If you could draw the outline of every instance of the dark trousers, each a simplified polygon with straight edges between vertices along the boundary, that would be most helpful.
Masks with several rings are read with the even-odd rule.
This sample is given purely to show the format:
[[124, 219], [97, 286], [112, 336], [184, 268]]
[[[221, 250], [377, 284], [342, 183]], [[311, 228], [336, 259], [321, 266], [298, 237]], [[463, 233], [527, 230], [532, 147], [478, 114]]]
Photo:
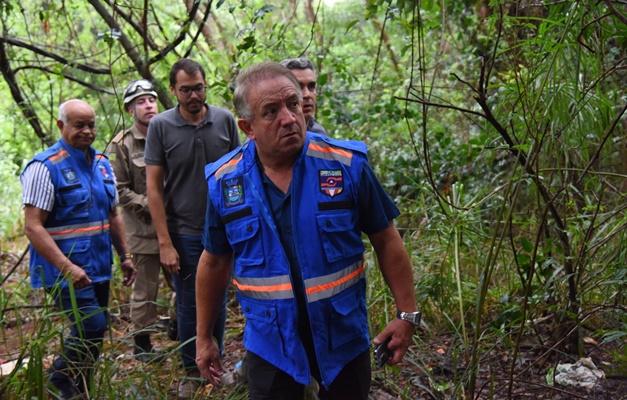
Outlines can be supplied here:
[[69, 337], [64, 340], [61, 353], [56, 357], [50, 370], [50, 382], [58, 388], [69, 384], [75, 386], [82, 392], [88, 392], [93, 372], [93, 366], [99, 356], [100, 348], [104, 335], [108, 328], [108, 306], [110, 281], [103, 281], [75, 291], [73, 296], [77, 307], [72, 307], [72, 296], [70, 288], [54, 289], [47, 290], [52, 294], [59, 307], [68, 317], [72, 323], [72, 328]]
[[[246, 367], [250, 399], [255, 400], [298, 400], [304, 398], [305, 386], [296, 382], [293, 378], [255, 354], [248, 351], [246, 355]], [[371, 367], [369, 351], [365, 351], [347, 364], [327, 390], [321, 386], [318, 394], [319, 400], [367, 400], [371, 384]], [[314, 376], [319, 383], [321, 376]]]
[[[176, 290], [178, 334], [181, 345], [181, 354], [183, 366], [188, 372], [198, 369], [195, 362], [196, 354], [196, 302], [195, 287], [197, 267], [203, 248], [201, 235], [170, 235], [173, 245], [179, 255], [179, 273], [172, 275], [174, 286]], [[225, 296], [221, 310], [215, 325], [213, 334], [218, 343], [219, 349], [223, 350], [224, 331], [226, 320], [226, 296]]]

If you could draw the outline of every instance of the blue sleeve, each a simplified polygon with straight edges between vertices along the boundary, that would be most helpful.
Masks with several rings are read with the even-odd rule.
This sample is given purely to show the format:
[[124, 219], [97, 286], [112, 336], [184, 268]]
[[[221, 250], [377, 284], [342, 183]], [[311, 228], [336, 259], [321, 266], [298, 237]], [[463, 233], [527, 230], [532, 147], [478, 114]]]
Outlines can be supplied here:
[[213, 254], [220, 255], [227, 254], [232, 250], [227, 238], [225, 227], [220, 217], [211, 200], [210, 196], [207, 197], [207, 203], [205, 221], [202, 242], [203, 240], [203, 246], [206, 251]]
[[389, 227], [391, 221], [400, 215], [400, 212], [377, 178], [369, 164], [365, 163], [361, 176], [358, 196], [359, 210], [360, 230], [369, 235], [377, 233]]

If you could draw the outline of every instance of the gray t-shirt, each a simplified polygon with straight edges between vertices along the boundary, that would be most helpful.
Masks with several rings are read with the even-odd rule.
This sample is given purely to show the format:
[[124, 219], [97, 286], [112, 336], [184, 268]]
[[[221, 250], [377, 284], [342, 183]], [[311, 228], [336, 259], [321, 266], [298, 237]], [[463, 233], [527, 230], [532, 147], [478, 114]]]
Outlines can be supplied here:
[[238, 130], [235, 120], [231, 112], [222, 108], [208, 105], [208, 111], [199, 125], [195, 126], [183, 118], [178, 106], [157, 115], [150, 122], [148, 130], [144, 157], [146, 164], [163, 166], [164, 170], [164, 198], [169, 234], [202, 235], [205, 215], [208, 188], [204, 175], [204, 167], [240, 145]]

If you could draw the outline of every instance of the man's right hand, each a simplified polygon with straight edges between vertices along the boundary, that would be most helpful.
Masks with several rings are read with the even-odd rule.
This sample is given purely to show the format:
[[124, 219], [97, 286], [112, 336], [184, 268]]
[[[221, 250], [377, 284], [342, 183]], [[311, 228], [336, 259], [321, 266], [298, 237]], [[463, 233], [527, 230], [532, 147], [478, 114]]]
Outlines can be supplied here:
[[164, 268], [171, 274], [178, 274], [179, 270], [179, 257], [178, 253], [173, 246], [174, 245], [160, 246], [160, 261]]
[[70, 262], [63, 270], [62, 272], [68, 281], [71, 282], [75, 289], [80, 289], [91, 285], [92, 281], [87, 274], [84, 269]]
[[220, 378], [224, 373], [220, 360], [220, 354], [219, 349], [216, 343], [213, 339], [213, 337], [207, 337], [202, 335], [197, 337], [196, 342], [196, 363], [202, 376], [208, 380], [212, 385], [217, 385], [221, 382]]

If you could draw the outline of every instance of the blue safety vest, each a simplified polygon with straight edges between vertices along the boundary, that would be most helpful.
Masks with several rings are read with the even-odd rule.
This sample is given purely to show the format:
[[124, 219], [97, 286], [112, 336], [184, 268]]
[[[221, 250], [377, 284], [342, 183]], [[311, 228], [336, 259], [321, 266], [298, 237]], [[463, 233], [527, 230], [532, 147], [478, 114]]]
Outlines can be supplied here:
[[[328, 387], [347, 363], [369, 348], [363, 252], [357, 205], [359, 177], [366, 161], [366, 147], [362, 142], [336, 140], [309, 132], [304, 147], [294, 166], [291, 187], [292, 217], [297, 255], [301, 270], [307, 305], [315, 350], [324, 387]], [[245, 347], [293, 377], [298, 383], [309, 384], [310, 374], [305, 349], [298, 335], [297, 308], [290, 269], [265, 195], [261, 176], [255, 157], [255, 142], [250, 140], [243, 148], [237, 149], [205, 168], [210, 198], [224, 222], [228, 239], [234, 254], [233, 283], [246, 320], [244, 339]]]
[[[112, 276], [112, 267], [113, 257], [109, 229], [109, 214], [114, 207], [116, 190], [112, 169], [106, 156], [90, 147], [90, 157], [93, 162], [89, 164], [83, 151], [70, 146], [61, 139], [47, 150], [35, 156], [31, 162], [36, 161], [43, 162], [50, 172], [55, 191], [54, 206], [43, 225], [62, 252], [75, 264], [83, 268], [93, 283], [110, 280]], [[58, 269], [37, 252], [31, 245], [30, 250], [30, 261], [31, 283], [33, 287], [50, 287], [56, 284], [66, 287], [68, 283], [63, 277]]]

